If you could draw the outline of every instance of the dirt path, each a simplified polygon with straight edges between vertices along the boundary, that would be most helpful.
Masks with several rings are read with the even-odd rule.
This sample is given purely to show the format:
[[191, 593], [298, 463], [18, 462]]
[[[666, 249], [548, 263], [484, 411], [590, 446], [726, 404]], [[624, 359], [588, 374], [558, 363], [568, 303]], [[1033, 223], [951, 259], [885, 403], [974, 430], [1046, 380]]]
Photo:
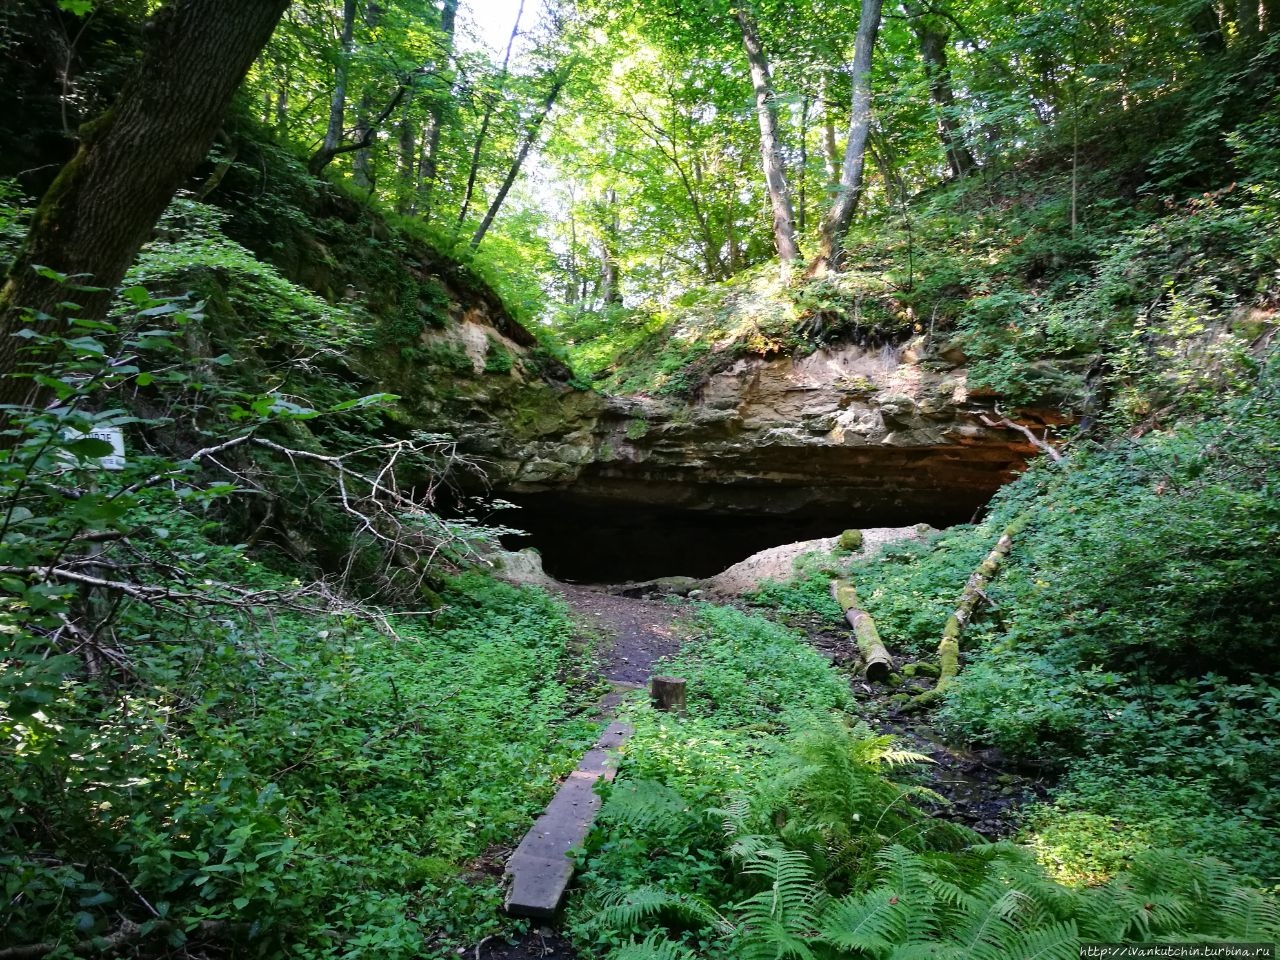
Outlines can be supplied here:
[[615, 683], [641, 685], [647, 684], [654, 662], [679, 650], [686, 632], [676, 624], [681, 612], [678, 607], [664, 601], [617, 596], [600, 587], [565, 584], [558, 584], [551, 589], [563, 595], [582, 622], [599, 630], [602, 642], [599, 652], [599, 669], [604, 678]]
[[[868, 685], [851, 675], [851, 684], [860, 712], [873, 727], [901, 738], [906, 747], [929, 756], [934, 762], [924, 767], [925, 784], [950, 801], [932, 812], [944, 818], [970, 826], [989, 839], [1006, 838], [1016, 830], [1019, 808], [1028, 800], [1045, 796], [1044, 779], [1014, 769], [995, 750], [969, 752], [944, 743], [917, 719], [897, 715], [888, 703], [892, 688]], [[659, 598], [639, 598], [615, 595], [602, 587], [554, 583], [544, 586], [562, 595], [585, 628], [599, 635], [598, 668], [601, 675], [618, 686], [601, 704], [603, 711], [611, 710], [628, 690], [646, 685], [657, 661], [678, 651], [690, 631], [681, 624], [682, 608]], [[458, 950], [459, 956], [488, 960], [581, 960], [570, 944], [549, 925], [534, 925], [513, 944], [494, 937], [477, 946]], [[804, 632], [814, 647], [828, 657], [837, 668], [850, 671], [857, 659], [847, 631], [826, 622], [821, 617], [791, 617], [791, 626]], [[747, 609], [743, 601], [728, 601]]]
[[[582, 625], [601, 639], [597, 654], [598, 673], [617, 686], [601, 703], [602, 712], [609, 712], [630, 689], [646, 686], [655, 662], [677, 652], [688, 632], [679, 625], [681, 609], [660, 599], [643, 599], [613, 595], [601, 587], [554, 583], [545, 587], [563, 596]], [[577, 956], [569, 942], [548, 925], [535, 924], [513, 944], [499, 938], [491, 938], [474, 947], [458, 949], [458, 956], [480, 960], [576, 960]]]

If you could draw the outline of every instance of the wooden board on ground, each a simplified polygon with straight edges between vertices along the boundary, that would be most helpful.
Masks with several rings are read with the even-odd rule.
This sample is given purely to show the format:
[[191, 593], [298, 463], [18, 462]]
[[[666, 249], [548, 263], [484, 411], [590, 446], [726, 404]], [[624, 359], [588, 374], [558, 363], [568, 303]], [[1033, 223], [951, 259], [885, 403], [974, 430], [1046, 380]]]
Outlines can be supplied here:
[[510, 881], [506, 909], [511, 915], [550, 919], [555, 915], [573, 874], [574, 864], [568, 854], [571, 849], [582, 846], [601, 804], [593, 788], [598, 780], [612, 781], [616, 773], [617, 749], [632, 733], [632, 727], [615, 721], [609, 725], [591, 750], [586, 753], [510, 858], [505, 871]]

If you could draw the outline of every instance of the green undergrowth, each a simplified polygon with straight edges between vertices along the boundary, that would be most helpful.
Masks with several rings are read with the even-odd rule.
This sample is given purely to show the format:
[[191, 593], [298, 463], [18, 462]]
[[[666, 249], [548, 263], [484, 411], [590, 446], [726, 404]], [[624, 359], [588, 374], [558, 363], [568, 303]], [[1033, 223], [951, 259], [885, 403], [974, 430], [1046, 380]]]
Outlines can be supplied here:
[[658, 713], [646, 704], [629, 708], [636, 733], [626, 745], [620, 775], [607, 792], [598, 825], [581, 852], [580, 888], [569, 908], [569, 926], [583, 955], [622, 960], [696, 958], [859, 957], [1074, 958], [1083, 940], [1268, 939], [1280, 925], [1280, 907], [1219, 862], [1148, 849], [1135, 853], [1105, 886], [1079, 889], [1061, 885], [1038, 863], [1033, 849], [1009, 843], [988, 844], [966, 829], [924, 813], [916, 804], [939, 799], [918, 784], [912, 769], [925, 759], [903, 751], [852, 718], [849, 684], [796, 633], [760, 616], [728, 608], [701, 607], [698, 636], [662, 670], [687, 679], [688, 712], [682, 716]]
[[965, 665], [939, 714], [951, 736], [999, 748], [1010, 758], [1046, 766], [1062, 777], [1053, 801], [1030, 812], [1024, 836], [1063, 878], [1096, 881], [1109, 877], [1147, 847], [1176, 846], [1221, 857], [1268, 884], [1280, 877], [1273, 745], [1280, 736], [1280, 681], [1274, 653], [1280, 583], [1280, 370], [1275, 351], [1251, 362], [1252, 383], [1198, 422], [1101, 444], [1077, 441], [1063, 467], [1042, 463], [998, 495], [984, 524], [951, 528], [923, 543], [892, 544], [874, 559], [845, 554], [804, 558], [791, 583], [765, 586], [753, 599], [775, 615], [815, 614], [836, 629], [843, 621], [825, 592], [831, 576], [849, 576], [886, 642], [904, 661], [933, 656], [944, 624], [968, 577], [1012, 519], [1025, 514], [1028, 523], [963, 639]]
[[[241, 924], [253, 955], [414, 957], [446, 953], [500, 928], [498, 867], [485, 856], [514, 842], [594, 735], [594, 724], [574, 718], [584, 701], [566, 611], [543, 594], [472, 576], [452, 581], [442, 594], [444, 609], [434, 617], [394, 618], [396, 637], [383, 636], [350, 619], [294, 615], [226, 616], [193, 626], [133, 610], [125, 625], [150, 633], [134, 684], [124, 687], [72, 673], [24, 709], [13, 661], [1, 672], [0, 721], [8, 755], [3, 771], [5, 931], [10, 943], [77, 942], [116, 928], [118, 915], [174, 924], [173, 943], [204, 921]], [[241, 582], [262, 584], [262, 575], [244, 568]]]
[[607, 391], [619, 393], [649, 392], [678, 397], [691, 395], [708, 377], [742, 357], [808, 353], [825, 343], [850, 340], [872, 348], [907, 338], [911, 332], [911, 320], [891, 290], [887, 290], [870, 266], [811, 282], [786, 282], [775, 264], [756, 268], [720, 284], [690, 290], [667, 305], [631, 309], [614, 306], [600, 313], [580, 313], [564, 317], [554, 325], [577, 369]]
[[[901, 345], [913, 339], [925, 363], [968, 365], [968, 386], [999, 395], [1007, 405], [1057, 406], [1127, 426], [1158, 413], [1166, 418], [1211, 410], [1220, 392], [1248, 381], [1248, 353], [1273, 326], [1280, 295], [1280, 151], [1276, 143], [1280, 44], [1273, 37], [1247, 64], [1200, 77], [1193, 93], [1197, 114], [1147, 127], [1143, 152], [1114, 150], [1115, 124], [1099, 121], [1106, 135], [1076, 151], [1074, 167], [1053, 151], [917, 194], [899, 209], [871, 211], [849, 232], [842, 273], [811, 281], [798, 269], [784, 282], [775, 263], [659, 302], [592, 313], [568, 312], [555, 323], [579, 369], [611, 391], [693, 396], [709, 375], [744, 356], [805, 355], [827, 344]], [[1121, 117], [1117, 123], [1138, 129], [1154, 117]], [[1178, 117], [1189, 107], [1167, 106]]]
[[[110, 322], [71, 320], [65, 330], [25, 331], [23, 362], [52, 401], [8, 419], [0, 461], [0, 877], [4, 939], [23, 955], [61, 957], [103, 952], [99, 937], [147, 957], [166, 951], [311, 958], [441, 956], [502, 928], [498, 863], [594, 736], [598, 725], [581, 718], [594, 693], [581, 665], [589, 661], [563, 605], [543, 593], [457, 572], [498, 531], [439, 517], [392, 489], [400, 457], [430, 456], [433, 441], [354, 450], [341, 441], [368, 429], [385, 397], [351, 397], [323, 406], [276, 383], [248, 393], [229, 361], [203, 348], [205, 316], [186, 299], [154, 299], [138, 286], [126, 289]], [[292, 302], [299, 328], [325, 321], [322, 310], [272, 272], [237, 263], [240, 249], [231, 244], [203, 252], [258, 286], [257, 310]], [[336, 565], [328, 571], [287, 552], [263, 532], [276, 522], [275, 536], [314, 537]], [[152, 280], [171, 267], [147, 255], [134, 277]], [[124, 435], [125, 456], [109, 465], [107, 439], [113, 429]], [[68, 298], [81, 289], [64, 276]]]

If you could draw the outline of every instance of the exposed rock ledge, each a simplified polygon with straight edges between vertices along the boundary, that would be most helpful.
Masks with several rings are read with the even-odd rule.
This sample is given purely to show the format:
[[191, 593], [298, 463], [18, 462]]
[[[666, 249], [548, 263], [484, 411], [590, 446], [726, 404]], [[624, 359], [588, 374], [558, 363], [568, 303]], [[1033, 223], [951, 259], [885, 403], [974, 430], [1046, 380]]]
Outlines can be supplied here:
[[[377, 370], [378, 386], [403, 395], [405, 419], [417, 428], [455, 434], [466, 452], [482, 460], [493, 490], [525, 505], [566, 493], [606, 506], [623, 502], [681, 510], [750, 515], [799, 516], [833, 510], [832, 528], [925, 521], [937, 525], [966, 520], [1037, 451], [1018, 432], [984, 426], [979, 415], [992, 412], [994, 398], [970, 391], [963, 355], [955, 350], [930, 350], [920, 338], [903, 348], [839, 345], [801, 357], [750, 357], [711, 377], [692, 402], [645, 396], [612, 397], [545, 382], [531, 371], [528, 347], [482, 309], [454, 307], [453, 323], [423, 334], [424, 354], [444, 349], [467, 358], [473, 369], [459, 374], [407, 363]], [[1037, 431], [1064, 418], [1050, 410], [1021, 410], [1017, 418]], [[485, 368], [486, 350], [509, 352], [517, 361], [498, 371]]]
[[[496, 487], [509, 494], [542, 494], [571, 487], [578, 497], [724, 512], [787, 514], [829, 509], [839, 512], [835, 527], [862, 523], [953, 522], [966, 519], [1037, 452], [1019, 433], [983, 426], [979, 415], [992, 410], [993, 397], [972, 395], [960, 356], [930, 356], [918, 342], [903, 349], [842, 346], [806, 356], [744, 359], [712, 377], [692, 403], [649, 397], [604, 397], [566, 392], [523, 424], [534, 429], [515, 435], [501, 414], [469, 433], [469, 445], [489, 458]], [[1037, 429], [1062, 418], [1046, 411], [1021, 411], [1019, 419]], [[521, 424], [520, 409], [512, 410], [517, 431]]]

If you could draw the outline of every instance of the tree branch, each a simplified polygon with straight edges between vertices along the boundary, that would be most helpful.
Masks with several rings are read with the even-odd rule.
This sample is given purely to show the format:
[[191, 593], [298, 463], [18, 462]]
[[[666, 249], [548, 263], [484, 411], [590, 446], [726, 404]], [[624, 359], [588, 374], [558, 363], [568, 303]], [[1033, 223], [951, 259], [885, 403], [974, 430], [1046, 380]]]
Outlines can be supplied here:
[[1051, 458], [1056, 463], [1060, 463], [1064, 460], [1062, 454], [1056, 449], [1051, 446], [1044, 440], [1035, 436], [1029, 427], [1015, 422], [1002, 415], [998, 410], [994, 411], [1002, 417], [999, 421], [994, 421], [984, 414], [979, 416], [980, 422], [989, 427], [1011, 429], [1023, 434], [1031, 444]]

